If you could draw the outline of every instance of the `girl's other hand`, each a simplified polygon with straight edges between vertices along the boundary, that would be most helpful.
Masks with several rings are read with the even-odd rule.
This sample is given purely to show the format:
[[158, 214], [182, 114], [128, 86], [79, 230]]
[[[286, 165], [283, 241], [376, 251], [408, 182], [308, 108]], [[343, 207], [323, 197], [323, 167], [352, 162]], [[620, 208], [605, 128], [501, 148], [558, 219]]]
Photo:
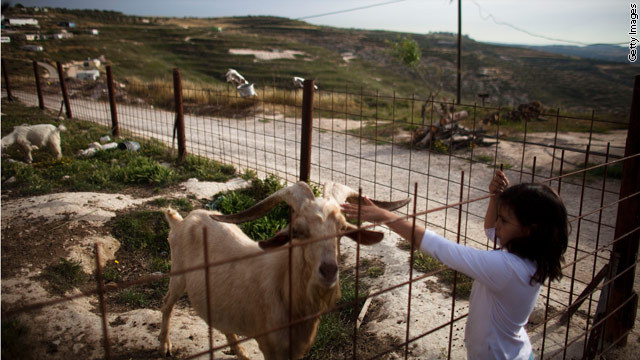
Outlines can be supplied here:
[[506, 176], [502, 171], [498, 170], [496, 170], [494, 176], [491, 181], [489, 185], [489, 192], [492, 194], [498, 194], [502, 192], [509, 186], [509, 182]]

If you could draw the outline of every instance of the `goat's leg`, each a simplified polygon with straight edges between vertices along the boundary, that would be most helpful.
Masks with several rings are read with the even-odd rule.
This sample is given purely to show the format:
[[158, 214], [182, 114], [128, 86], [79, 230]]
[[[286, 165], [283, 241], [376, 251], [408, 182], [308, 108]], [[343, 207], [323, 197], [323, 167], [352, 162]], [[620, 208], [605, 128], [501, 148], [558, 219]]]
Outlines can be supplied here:
[[178, 276], [174, 277], [171, 277], [169, 283], [169, 289], [163, 300], [163, 305], [161, 309], [162, 315], [162, 321], [161, 330], [158, 338], [160, 342], [159, 350], [161, 354], [161, 356], [172, 355], [172, 346], [169, 335], [170, 320], [173, 310], [175, 304], [185, 291], [185, 281], [184, 276]]
[[237, 343], [238, 341], [238, 336], [235, 334], [225, 334], [227, 333], [223, 334], [226, 336], [227, 341], [230, 345], [230, 347], [232, 351], [237, 357], [237, 359], [242, 360], [250, 360], [250, 359], [246, 354], [243, 348]]
[[61, 159], [62, 155], [61, 150], [61, 143], [59, 135], [57, 136], [51, 136], [49, 140], [48, 145], [50, 149], [56, 157], [57, 159]]
[[27, 163], [32, 163], [32, 149], [34, 150], [38, 149], [38, 147], [33, 145], [32, 146], [30, 142], [19, 141], [18, 144], [19, 148], [25, 153]]

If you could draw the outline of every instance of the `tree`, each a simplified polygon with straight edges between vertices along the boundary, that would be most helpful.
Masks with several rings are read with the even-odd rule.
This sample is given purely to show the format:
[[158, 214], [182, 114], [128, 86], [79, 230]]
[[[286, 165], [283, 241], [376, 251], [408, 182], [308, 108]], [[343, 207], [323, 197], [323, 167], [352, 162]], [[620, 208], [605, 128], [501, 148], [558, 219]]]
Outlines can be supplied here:
[[421, 50], [417, 42], [407, 36], [405, 36], [398, 41], [392, 44], [393, 48], [392, 52], [395, 57], [401, 61], [407, 66], [414, 69], [420, 64], [421, 54]]

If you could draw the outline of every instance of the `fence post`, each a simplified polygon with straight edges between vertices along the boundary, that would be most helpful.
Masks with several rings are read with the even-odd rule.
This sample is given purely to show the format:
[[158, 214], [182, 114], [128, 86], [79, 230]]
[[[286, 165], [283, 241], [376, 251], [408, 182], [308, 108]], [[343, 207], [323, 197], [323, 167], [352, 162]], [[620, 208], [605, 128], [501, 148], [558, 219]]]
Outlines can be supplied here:
[[[640, 236], [640, 232], [637, 228], [640, 224], [640, 196], [636, 195], [619, 203], [617, 215], [614, 240], [620, 238], [614, 245], [610, 260], [614, 276], [626, 272], [612, 282], [606, 308], [608, 315], [631, 297], [635, 297], [605, 322], [604, 343], [609, 344], [616, 342], [621, 346], [625, 345], [627, 337], [625, 333], [633, 327], [637, 309], [637, 295], [633, 290], [635, 271], [634, 265], [637, 258]], [[640, 153], [640, 105], [640, 75], [636, 75], [635, 80], [624, 157], [629, 157]], [[640, 157], [636, 157], [623, 161], [623, 170], [619, 198], [622, 199], [640, 191]], [[617, 342], [622, 336], [622, 340]]]
[[106, 66], [107, 78], [107, 83], [109, 95], [110, 108], [111, 114], [112, 126], [111, 131], [113, 136], [115, 137], [119, 136], [119, 128], [117, 112], [115, 97], [115, 92], [113, 78], [112, 69], [110, 65]]
[[312, 140], [313, 106], [314, 80], [305, 80], [303, 84], [302, 122], [301, 127], [301, 147], [300, 170], [300, 181], [309, 182], [310, 176], [311, 152]]
[[1, 67], [3, 75], [5, 81], [5, 85], [7, 93], [7, 98], [10, 102], [14, 100], [12, 94], [10, 86], [8, 74], [6, 68], [5, 60], [3, 58], [1, 61]]
[[183, 107], [182, 89], [181, 80], [181, 74], [179, 68], [174, 68], [173, 71], [174, 91], [176, 114], [176, 121], [174, 127], [174, 135], [177, 128], [178, 146], [178, 160], [183, 161], [186, 156], [186, 146], [185, 129]]
[[43, 110], [45, 109], [44, 101], [41, 86], [39, 72], [37, 61], [33, 60], [33, 66], [35, 78], [36, 87], [38, 100], [40, 109]]
[[62, 65], [58, 60], [56, 63], [59, 76], [59, 79], [65, 107], [67, 118], [71, 119], [72, 115], [68, 93], [63, 70]]

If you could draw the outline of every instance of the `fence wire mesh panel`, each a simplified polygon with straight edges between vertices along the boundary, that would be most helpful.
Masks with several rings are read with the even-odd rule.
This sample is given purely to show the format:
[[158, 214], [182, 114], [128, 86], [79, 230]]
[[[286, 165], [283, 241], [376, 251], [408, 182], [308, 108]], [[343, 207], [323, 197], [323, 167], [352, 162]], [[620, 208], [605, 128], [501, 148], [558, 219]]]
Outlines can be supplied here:
[[[624, 154], [628, 118], [601, 117], [596, 113], [577, 115], [557, 109], [518, 109], [455, 103], [427, 98], [376, 93], [346, 87], [342, 91], [317, 90], [313, 95], [312, 119], [303, 119], [303, 90], [298, 88], [257, 87], [257, 96], [243, 97], [233, 87], [203, 88], [190, 84], [181, 87], [186, 153], [234, 165], [241, 173], [254, 173], [261, 177], [276, 175], [291, 185], [300, 179], [302, 121], [312, 121], [310, 182], [318, 186], [330, 181], [358, 189], [372, 199], [391, 201], [407, 198], [416, 199], [398, 211], [416, 225], [424, 226], [453, 241], [482, 250], [494, 250], [494, 242], [486, 237], [483, 223], [489, 195], [487, 187], [496, 168], [503, 169], [512, 184], [523, 182], [545, 183], [557, 191], [567, 208], [571, 230], [560, 282], [544, 283], [537, 304], [526, 326], [536, 359], [592, 357], [590, 345], [593, 329], [635, 300], [630, 296], [614, 311], [599, 315], [604, 289], [625, 273], [635, 274], [635, 262], [621, 272], [610, 272], [613, 245], [637, 235], [640, 224], [631, 224], [630, 233], [615, 237], [618, 206], [626, 201], [638, 201], [637, 191], [621, 197], [622, 164], [637, 164], [638, 153]], [[230, 345], [245, 344], [273, 333], [281, 334], [302, 323], [348, 307], [355, 307], [352, 346], [341, 355], [354, 358], [466, 358], [464, 335], [472, 279], [451, 271], [413, 247], [379, 223], [373, 229], [385, 231], [385, 241], [371, 247], [345, 240], [340, 241], [341, 269], [353, 272], [356, 299], [270, 325], [244, 338], [208, 339], [194, 353], [179, 353], [179, 357], [224, 356], [223, 349]], [[170, 83], [120, 83], [115, 79], [115, 97], [121, 138], [163, 143], [175, 149], [179, 141], [174, 88]], [[253, 257], [274, 255], [268, 251], [245, 258], [205, 258], [182, 270], [104, 287], [99, 270], [95, 289], [42, 302], [18, 304], [2, 311], [8, 315], [28, 316], [46, 307], [65, 306], [136, 285], [195, 272], [210, 284], [209, 273], [235, 262], [251, 262]], [[38, 106], [41, 100], [46, 108], [65, 117], [64, 101], [57, 74], [41, 79], [42, 99], [38, 98], [32, 65], [28, 62], [6, 61], [13, 98], [27, 105]], [[95, 81], [66, 81], [73, 117], [67, 121], [82, 120], [94, 122], [111, 129], [113, 125], [107, 82], [102, 77]], [[102, 308], [104, 331], [96, 324], [86, 342], [100, 337], [104, 350], [100, 356], [110, 357], [126, 336], [115, 324], [119, 314], [109, 313], [109, 304]], [[383, 273], [372, 277], [366, 264], [380, 263]], [[305, 245], [293, 243], [277, 251], [293, 254]], [[216, 288], [207, 289], [207, 303], [216, 302]], [[596, 352], [609, 351], [611, 340], [596, 348]], [[156, 311], [147, 315], [157, 324], [161, 315]], [[205, 243], [217, 234], [203, 233]], [[366, 285], [366, 292], [360, 297], [357, 287]], [[376, 342], [375, 351], [361, 344]]]

